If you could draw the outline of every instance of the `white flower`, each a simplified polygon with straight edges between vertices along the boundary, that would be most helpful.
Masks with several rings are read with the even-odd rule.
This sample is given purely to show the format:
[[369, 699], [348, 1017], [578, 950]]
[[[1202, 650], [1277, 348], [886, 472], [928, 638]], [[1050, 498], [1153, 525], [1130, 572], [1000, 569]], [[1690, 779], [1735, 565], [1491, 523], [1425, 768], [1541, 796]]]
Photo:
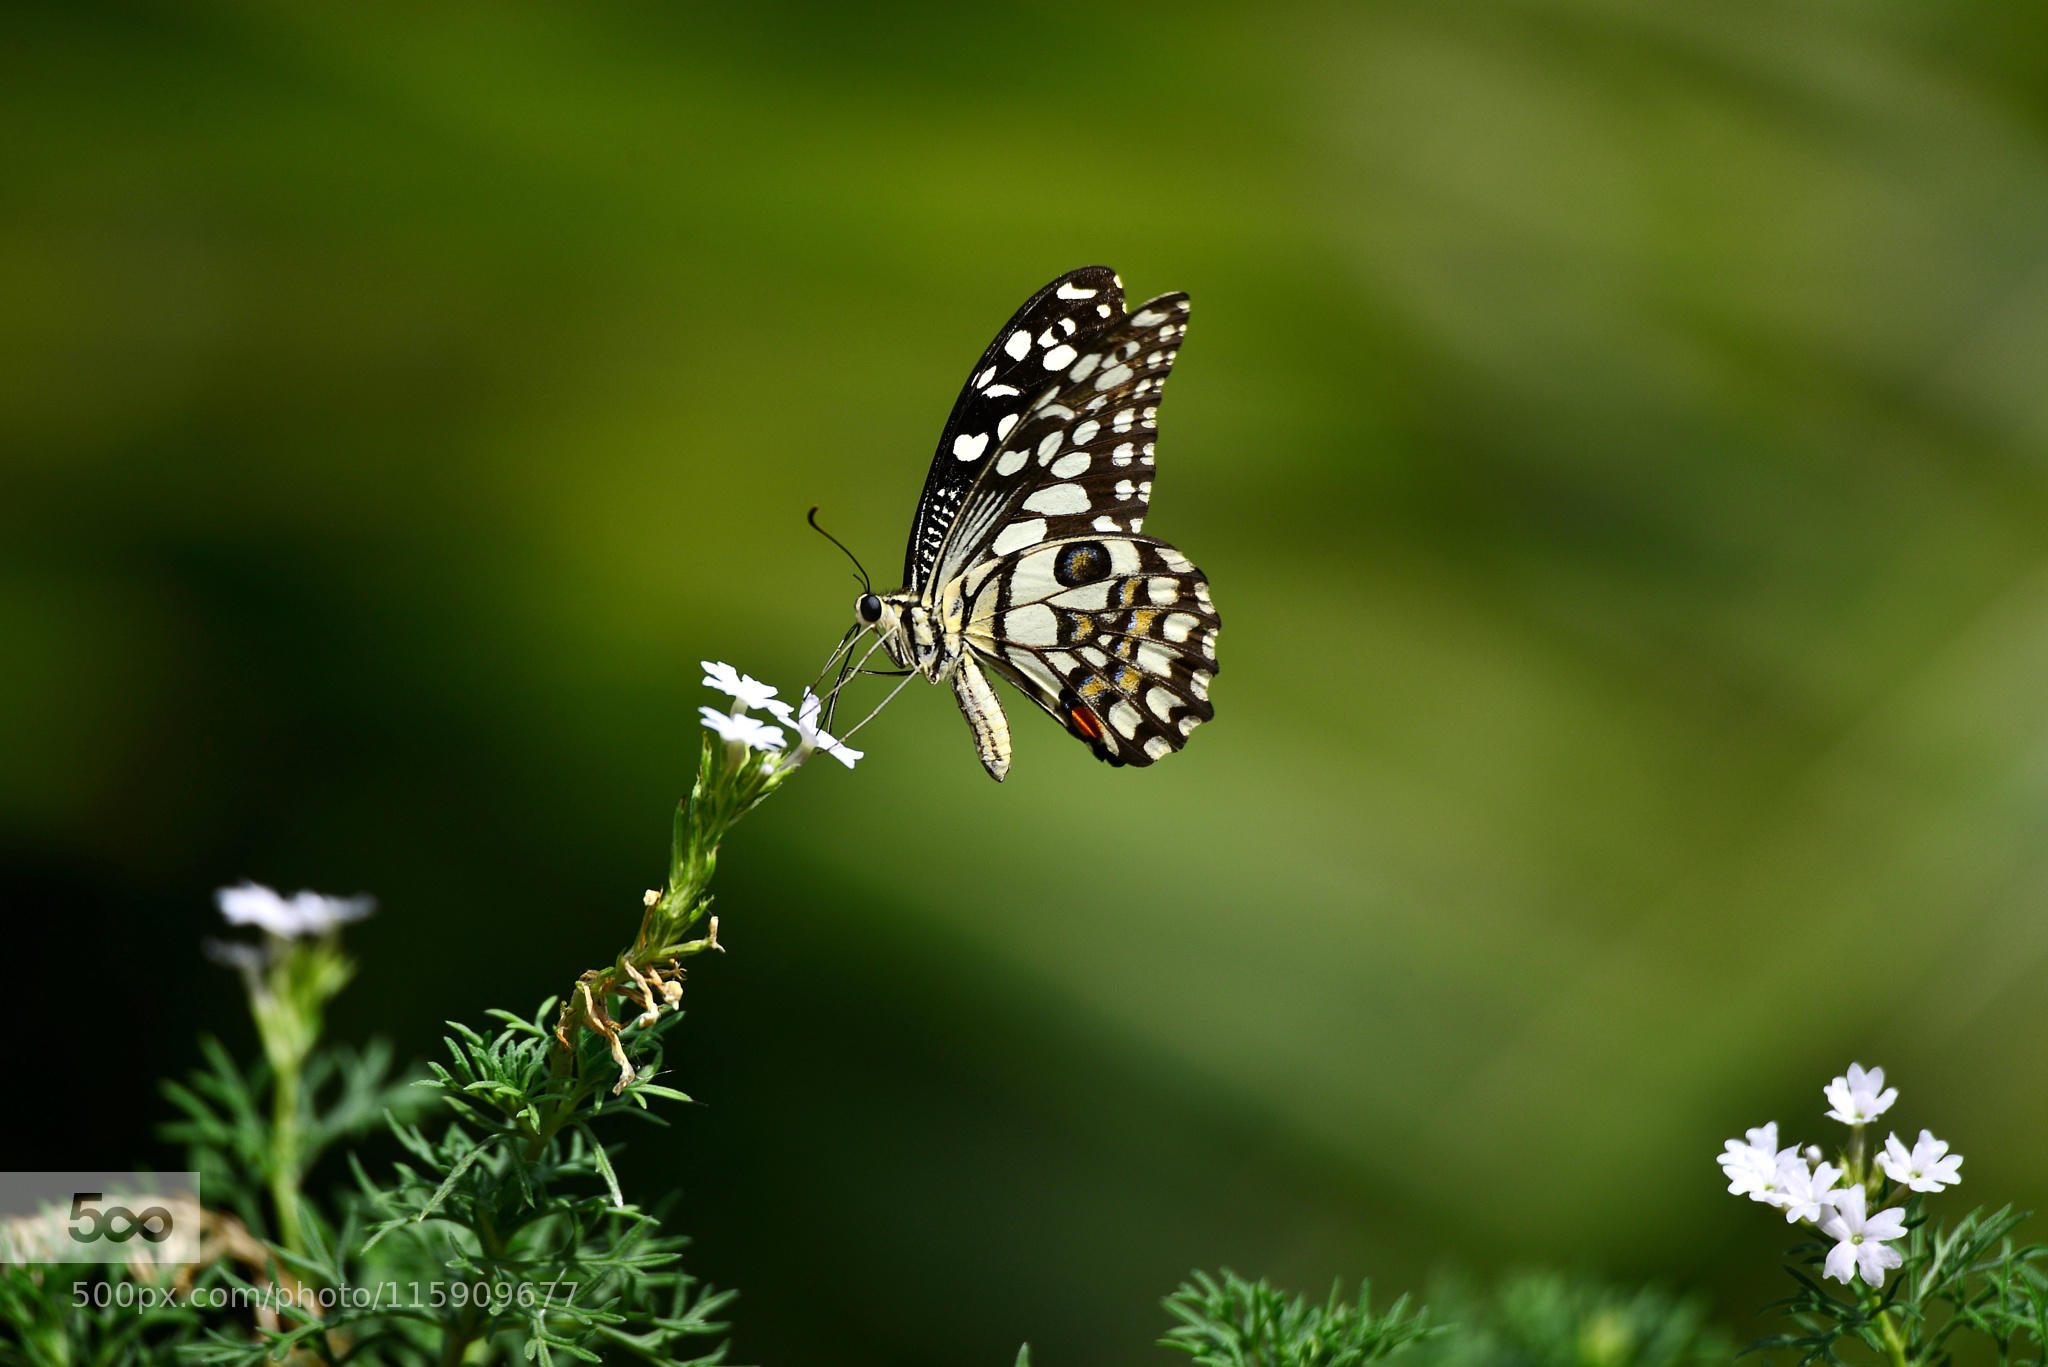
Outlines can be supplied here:
[[786, 739], [780, 730], [757, 719], [743, 715], [732, 715], [708, 705], [700, 708], [703, 724], [724, 739], [762, 750], [781, 750]]
[[742, 674], [724, 662], [700, 661], [706, 675], [701, 681], [704, 686], [724, 692], [736, 699], [742, 710], [764, 706], [777, 695], [776, 688]]
[[1787, 1149], [1780, 1156], [1777, 1175], [1781, 1196], [1770, 1203], [1785, 1209], [1788, 1223], [1804, 1220], [1819, 1222], [1829, 1207], [1836, 1204], [1835, 1184], [1842, 1177], [1842, 1170], [1825, 1161], [1812, 1168], [1796, 1149]]
[[1717, 1159], [1729, 1181], [1730, 1194], [1747, 1195], [1759, 1200], [1770, 1200], [1763, 1192], [1775, 1184], [1777, 1165], [1777, 1125], [1773, 1122], [1746, 1131], [1745, 1141], [1729, 1140], [1724, 1143], [1724, 1151]]
[[792, 726], [799, 732], [799, 742], [795, 762], [800, 762], [806, 751], [815, 750], [831, 755], [850, 769], [865, 753], [853, 749], [824, 731], [817, 723], [822, 707], [821, 701], [806, 687], [798, 708], [792, 710], [787, 703], [777, 700], [768, 701], [763, 705], [784, 724]]
[[216, 891], [218, 905], [228, 923], [236, 925], [252, 924], [282, 938], [314, 936], [369, 915], [375, 904], [371, 897], [333, 898], [303, 890], [287, 900], [270, 888], [250, 882]]
[[1871, 1287], [1882, 1287], [1885, 1269], [1899, 1266], [1904, 1258], [1886, 1242], [1904, 1237], [1903, 1211], [1894, 1207], [1865, 1218], [1866, 1196], [1861, 1186], [1852, 1186], [1832, 1194], [1831, 1209], [1819, 1223], [1820, 1232], [1839, 1241], [1826, 1256], [1824, 1274], [1847, 1284], [1853, 1270]]
[[1875, 1158], [1878, 1165], [1890, 1179], [1915, 1191], [1936, 1192], [1960, 1182], [1958, 1168], [1963, 1156], [1948, 1154], [1949, 1145], [1923, 1129], [1910, 1153], [1895, 1134], [1888, 1135], [1884, 1151]]
[[1884, 1088], [1884, 1073], [1881, 1067], [1866, 1071], [1857, 1063], [1848, 1066], [1847, 1075], [1834, 1078], [1824, 1089], [1824, 1096], [1832, 1104], [1827, 1116], [1844, 1124], [1861, 1125], [1873, 1120], [1891, 1106], [1897, 1097], [1897, 1088]]

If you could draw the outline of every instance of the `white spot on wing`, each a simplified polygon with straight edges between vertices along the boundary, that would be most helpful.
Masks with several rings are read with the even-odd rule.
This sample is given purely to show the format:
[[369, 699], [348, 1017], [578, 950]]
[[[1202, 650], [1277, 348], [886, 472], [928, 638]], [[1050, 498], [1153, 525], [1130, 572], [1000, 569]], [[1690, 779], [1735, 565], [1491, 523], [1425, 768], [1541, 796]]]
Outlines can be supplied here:
[[[1139, 644], [1137, 651], [1137, 663], [1140, 669], [1155, 676], [1166, 676], [1170, 674], [1174, 658], [1173, 654], [1155, 642], [1145, 641]], [[1174, 701], [1164, 688], [1150, 689], [1149, 706], [1163, 718], [1167, 714], [1162, 709]]]
[[1100, 316], [1104, 318], [1109, 318], [1112, 314], [1112, 309], [1107, 303], [1097, 305], [1097, 311]]
[[1178, 580], [1162, 577], [1155, 577], [1147, 580], [1147, 591], [1150, 602], [1158, 606], [1169, 606], [1179, 601], [1180, 596]]
[[1050, 350], [1042, 357], [1042, 364], [1046, 370], [1061, 370], [1073, 363], [1077, 355], [1075, 348], [1068, 344], [1062, 343]]
[[1083, 421], [1074, 428], [1072, 438], [1075, 445], [1084, 446], [1091, 442], [1102, 428], [1100, 422], [1091, 418]]
[[1050, 601], [1064, 607], [1082, 611], [1096, 611], [1106, 608], [1112, 584], [1110, 580], [1106, 579], [1064, 591], [1053, 596]]
[[1029, 459], [1029, 450], [1011, 449], [1004, 452], [998, 460], [995, 467], [998, 475], [1005, 477], [1013, 476], [1026, 465]]
[[1161, 631], [1167, 640], [1178, 643], [1187, 641], [1191, 632], [1199, 625], [1199, 619], [1189, 614], [1176, 612], [1167, 614], [1161, 625]]
[[1095, 297], [1098, 291], [1090, 288], [1082, 288], [1067, 282], [1059, 286], [1056, 292], [1056, 297], [1067, 299], [1086, 299]]
[[1096, 517], [1092, 525], [1095, 530], [1107, 532], [1118, 532], [1123, 530], [1120, 524], [1106, 515]]
[[1015, 359], [1020, 360], [1028, 353], [1030, 346], [1030, 337], [1021, 329], [1012, 333], [1005, 343], [1004, 349], [1008, 355]]
[[1062, 457], [1053, 463], [1050, 471], [1056, 478], [1071, 479], [1085, 472], [1091, 462], [1091, 456], [1086, 451], [1076, 451]]
[[1120, 701], [1111, 709], [1107, 719], [1120, 735], [1128, 739], [1134, 737], [1143, 716], [1127, 701]]
[[1131, 317], [1131, 322], [1135, 327], [1150, 327], [1166, 321], [1169, 316], [1166, 312], [1148, 308]]
[[1073, 483], [1061, 483], [1047, 486], [1035, 492], [1022, 503], [1023, 508], [1029, 511], [1057, 516], [1075, 515], [1086, 512], [1089, 506], [1089, 499], [1086, 491], [1081, 485]]
[[995, 555], [1005, 555], [1025, 548], [1043, 539], [1046, 531], [1046, 521], [1042, 518], [1009, 523], [992, 541], [990, 548]]
[[1155, 760], [1171, 752], [1173, 748], [1171, 743], [1164, 737], [1155, 735], [1148, 738], [1144, 745], [1144, 750], [1147, 756]]
[[974, 380], [974, 387], [979, 388], [986, 386], [995, 373], [996, 367], [990, 366], [978, 373]]
[[1003, 633], [1007, 639], [1026, 645], [1049, 646], [1057, 643], [1057, 623], [1053, 610], [1041, 602], [1010, 610], [1003, 617]]
[[1074, 382], [1082, 381], [1099, 366], [1104, 358], [1101, 353], [1091, 353], [1080, 358], [1075, 364], [1069, 374], [1069, 379]]
[[1042, 439], [1037, 448], [1037, 454], [1041, 464], [1048, 464], [1059, 450], [1064, 438], [1061, 431], [1055, 430]]
[[1007, 385], [992, 385], [987, 387], [985, 392], [988, 397], [1007, 397], [1020, 395], [1021, 391], [1014, 387]]
[[970, 462], [980, 458], [988, 444], [988, 436], [985, 432], [978, 434], [963, 434], [955, 438], [953, 445], [953, 453], [959, 459], [965, 462]]
[[1101, 372], [1095, 379], [1094, 386], [1098, 391], [1105, 390], [1121, 385], [1132, 377], [1133, 372], [1128, 365], [1119, 363]]
[[1017, 424], [1020, 415], [1012, 413], [999, 420], [996, 430], [997, 441], [1005, 440]]

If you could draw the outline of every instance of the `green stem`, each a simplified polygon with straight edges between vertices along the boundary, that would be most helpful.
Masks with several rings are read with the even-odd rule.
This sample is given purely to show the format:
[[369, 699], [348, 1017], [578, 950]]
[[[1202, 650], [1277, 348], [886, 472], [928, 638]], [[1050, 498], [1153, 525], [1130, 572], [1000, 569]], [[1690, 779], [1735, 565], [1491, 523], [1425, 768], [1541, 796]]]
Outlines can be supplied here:
[[277, 1067], [273, 1089], [272, 1153], [270, 1191], [278, 1219], [280, 1242], [293, 1253], [304, 1253], [298, 1197], [301, 1140], [299, 1124], [299, 1074], [295, 1063]]
[[1876, 1318], [1892, 1367], [1909, 1367], [1906, 1343], [1901, 1335], [1895, 1320], [1888, 1311], [1879, 1311]]

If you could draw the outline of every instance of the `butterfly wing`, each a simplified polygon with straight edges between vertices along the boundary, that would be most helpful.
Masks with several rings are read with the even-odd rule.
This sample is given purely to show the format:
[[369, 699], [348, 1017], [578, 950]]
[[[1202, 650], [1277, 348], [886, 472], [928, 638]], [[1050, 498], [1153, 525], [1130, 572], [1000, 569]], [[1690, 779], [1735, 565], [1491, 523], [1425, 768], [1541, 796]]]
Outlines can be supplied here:
[[1173, 546], [1152, 538], [1103, 534], [1037, 544], [976, 567], [964, 582], [967, 644], [977, 657], [1014, 684], [1108, 763], [1144, 766], [1183, 747], [1194, 728], [1214, 716], [1208, 689], [1218, 669], [1215, 646], [1220, 624], [1204, 574]]
[[1000, 448], [1022, 420], [1027, 408], [1048, 386], [1048, 357], [1057, 358], [1075, 336], [1091, 336], [1123, 313], [1122, 287], [1114, 271], [1104, 266], [1088, 266], [1069, 272], [1036, 291], [998, 332], [963, 386], [944, 428], [920, 498], [906, 552], [903, 584], [914, 593], [932, 583], [941, 551], [972, 488], [995, 461]]
[[1160, 394], [1185, 333], [1188, 304], [1185, 294], [1165, 295], [1125, 314], [1120, 280], [1100, 266], [1070, 272], [1039, 290], [996, 335], [956, 401], [928, 474], [906, 550], [905, 587], [918, 594], [947, 583], [983, 556], [1070, 534], [1140, 531], [1149, 501]]

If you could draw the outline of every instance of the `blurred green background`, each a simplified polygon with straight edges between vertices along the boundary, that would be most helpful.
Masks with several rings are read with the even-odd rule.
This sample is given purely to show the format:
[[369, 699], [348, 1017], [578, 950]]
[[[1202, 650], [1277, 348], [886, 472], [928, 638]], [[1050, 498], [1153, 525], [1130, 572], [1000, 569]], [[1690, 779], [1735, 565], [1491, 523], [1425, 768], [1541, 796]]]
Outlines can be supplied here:
[[1215, 724], [1157, 769], [1114, 773], [1024, 708], [1011, 781], [988, 782], [947, 693], [915, 686], [867, 733], [864, 765], [808, 772], [731, 841], [719, 878], [727, 955], [694, 975], [676, 1082], [704, 1102], [669, 1133], [634, 1133], [625, 1178], [643, 1194], [676, 1186], [699, 1271], [737, 1286], [741, 1361], [996, 1364], [1028, 1337], [1056, 1365], [1144, 1359], [1164, 1292], [1191, 1266], [1227, 1263], [1316, 1290], [1338, 1275], [1420, 1287], [1436, 1268], [1550, 1263], [1709, 1288], [1739, 1330], [1776, 1284], [1783, 1223], [1719, 1190], [1720, 1140], [1766, 1118], [1831, 1143], [1819, 1087], [1852, 1059], [1888, 1067], [1906, 1132], [1927, 1124], [1968, 1155], [1962, 1201], [2046, 1203], [2048, 916], [2048, 29], [2031, 6], [1468, 4], [899, 7], [57, 5], [16, 14], [0, 67], [0, 704], [12, 1064], [47, 1080], [47, 1108], [6, 1128], [7, 1166], [109, 1165], [152, 1155], [153, 1077], [191, 1064], [198, 1029], [247, 1040], [231, 978], [200, 959], [213, 887], [244, 878], [381, 898], [335, 1028], [431, 1052], [443, 1019], [538, 1003], [629, 936], [693, 758], [700, 657], [794, 685], [848, 622], [854, 588], [838, 555], [802, 525], [810, 504], [892, 584], [926, 459], [967, 367], [1014, 305], [1060, 270], [1107, 261], [1138, 297], [1185, 288], [1195, 320], [1164, 411], [1153, 530], [1207, 569], [1226, 622]]

